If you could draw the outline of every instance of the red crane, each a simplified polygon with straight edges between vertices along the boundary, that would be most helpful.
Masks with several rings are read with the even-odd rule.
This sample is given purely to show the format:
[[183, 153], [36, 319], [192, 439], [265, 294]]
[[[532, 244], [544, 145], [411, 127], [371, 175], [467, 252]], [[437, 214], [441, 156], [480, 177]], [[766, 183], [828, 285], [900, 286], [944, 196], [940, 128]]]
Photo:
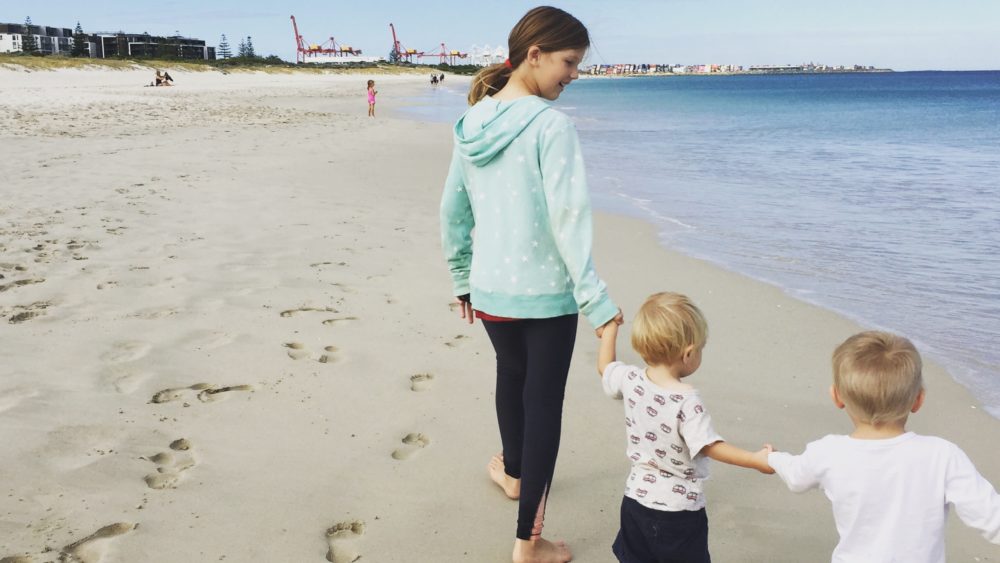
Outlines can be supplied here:
[[337, 44], [332, 36], [328, 41], [322, 44], [308, 44], [299, 33], [294, 15], [290, 16], [296, 40], [296, 46], [297, 62], [300, 63], [306, 62], [306, 57], [315, 57], [319, 55], [348, 56], [346, 55], [360, 55], [362, 51], [351, 47]]
[[442, 64], [446, 62], [451, 65], [455, 65], [455, 59], [458, 58], [463, 59], [467, 57], [469, 53], [463, 53], [457, 50], [448, 50], [443, 42], [441, 45], [441, 50], [437, 53], [428, 53], [423, 56], [430, 57], [439, 57], [439, 63]]
[[418, 51], [414, 49], [404, 49], [399, 41], [393, 23], [389, 24], [393, 39], [393, 49], [401, 61], [405, 59], [408, 62], [412, 62], [412, 58], [415, 57], [422, 58], [426, 54], [422, 51]]

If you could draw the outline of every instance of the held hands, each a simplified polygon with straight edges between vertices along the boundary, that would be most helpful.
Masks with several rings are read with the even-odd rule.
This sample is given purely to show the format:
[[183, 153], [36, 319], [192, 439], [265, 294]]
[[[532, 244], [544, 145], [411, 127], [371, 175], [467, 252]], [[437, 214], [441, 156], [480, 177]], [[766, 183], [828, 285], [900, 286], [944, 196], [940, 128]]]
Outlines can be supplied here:
[[775, 472], [773, 468], [771, 468], [768, 462], [768, 454], [775, 451], [771, 444], [765, 444], [763, 448], [752, 454], [752, 458], [754, 463], [754, 469], [756, 469], [762, 473], [767, 474], [774, 474]]
[[613, 318], [603, 325], [596, 329], [596, 335], [598, 339], [602, 338], [605, 328], [609, 327], [613, 324], [616, 328], [623, 324], [624, 320], [623, 313], [619, 307], [617, 314]]

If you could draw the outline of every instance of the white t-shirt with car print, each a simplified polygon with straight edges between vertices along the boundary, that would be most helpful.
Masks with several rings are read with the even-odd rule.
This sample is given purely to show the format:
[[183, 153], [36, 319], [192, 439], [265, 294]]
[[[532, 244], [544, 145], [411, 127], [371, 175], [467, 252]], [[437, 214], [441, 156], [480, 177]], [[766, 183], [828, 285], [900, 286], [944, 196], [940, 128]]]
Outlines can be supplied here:
[[643, 368], [619, 362], [613, 362], [606, 367], [602, 377], [604, 392], [611, 397], [623, 400], [626, 420], [627, 455], [633, 464], [626, 483], [625, 495], [652, 509], [666, 511], [699, 510], [704, 507], [703, 482], [709, 477], [708, 460], [700, 451], [706, 446], [724, 439], [714, 431], [711, 419], [696, 390], [672, 391], [659, 386], [648, 379]]

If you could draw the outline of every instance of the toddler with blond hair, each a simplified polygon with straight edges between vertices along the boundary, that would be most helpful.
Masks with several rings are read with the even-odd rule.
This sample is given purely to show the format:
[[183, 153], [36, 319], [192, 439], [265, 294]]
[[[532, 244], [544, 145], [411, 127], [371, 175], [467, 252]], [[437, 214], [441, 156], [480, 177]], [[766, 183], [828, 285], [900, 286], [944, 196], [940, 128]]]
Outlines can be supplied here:
[[699, 369], [708, 334], [707, 323], [701, 311], [685, 295], [665, 292], [651, 295], [642, 306], [633, 321], [631, 344], [649, 367], [643, 368], [616, 361], [617, 323], [605, 325], [601, 338], [598, 366], [605, 393], [624, 402], [628, 457], [632, 463], [621, 507], [620, 529], [612, 549], [620, 562], [641, 563], [667, 561], [709, 563], [707, 515], [705, 511], [704, 482], [708, 477], [708, 458], [773, 474], [767, 463], [768, 446], [754, 453], [728, 444], [715, 432], [710, 416], [698, 391], [684, 380]]

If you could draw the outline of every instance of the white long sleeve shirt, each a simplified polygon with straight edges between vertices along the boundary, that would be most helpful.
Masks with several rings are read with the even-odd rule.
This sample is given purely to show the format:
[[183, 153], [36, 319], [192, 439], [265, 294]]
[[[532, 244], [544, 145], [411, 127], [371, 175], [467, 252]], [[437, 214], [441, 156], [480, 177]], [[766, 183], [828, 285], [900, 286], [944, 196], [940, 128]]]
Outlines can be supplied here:
[[814, 488], [821, 488], [831, 501], [840, 540], [832, 555], [833, 563], [945, 563], [944, 531], [949, 505], [954, 506], [956, 513], [965, 524], [980, 531], [990, 543], [1000, 544], [1000, 497], [992, 485], [981, 476], [961, 449], [944, 439], [907, 432], [891, 439], [865, 440], [839, 435], [830, 435], [808, 444], [804, 453], [797, 456], [781, 452], [770, 453], [768, 462], [793, 492], [801, 492]]

